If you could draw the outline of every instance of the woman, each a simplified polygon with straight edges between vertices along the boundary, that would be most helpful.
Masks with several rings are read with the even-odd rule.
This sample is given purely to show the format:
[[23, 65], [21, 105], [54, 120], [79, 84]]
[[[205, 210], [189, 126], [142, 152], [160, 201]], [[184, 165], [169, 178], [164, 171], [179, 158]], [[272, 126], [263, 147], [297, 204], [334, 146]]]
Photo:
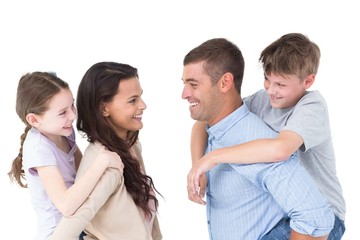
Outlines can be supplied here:
[[85, 74], [79, 86], [77, 96], [78, 119], [77, 124], [78, 130], [86, 135], [89, 144], [85, 152], [79, 168], [77, 177], [80, 177], [93, 162], [102, 146], [119, 154], [124, 165], [123, 175], [116, 169], [107, 169], [89, 197], [73, 216], [66, 218], [64, 217], [55, 231], [52, 239], [78, 239], [79, 234], [83, 229], [85, 233], [84, 239], [98, 239], [115, 240], [122, 239], [157, 240], [162, 238], [157, 218], [158, 201], [155, 194], [156, 190], [150, 176], [146, 175], [142, 158], [140, 144], [138, 140], [139, 131], [143, 126], [142, 121], [142, 113], [147, 108], [141, 97], [142, 91], [138, 77], [137, 69], [129, 65], [112, 62], [101, 62], [92, 66]]

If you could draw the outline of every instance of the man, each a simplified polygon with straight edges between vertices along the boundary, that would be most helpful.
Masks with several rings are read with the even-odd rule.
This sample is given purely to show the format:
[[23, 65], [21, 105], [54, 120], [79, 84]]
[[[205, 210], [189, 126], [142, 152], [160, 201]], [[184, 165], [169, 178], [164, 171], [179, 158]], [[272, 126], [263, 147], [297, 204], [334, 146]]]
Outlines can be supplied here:
[[[206, 189], [208, 230], [210, 239], [214, 240], [255, 239], [261, 239], [283, 219], [290, 217], [290, 225], [292, 229], [290, 239], [326, 239], [327, 234], [331, 231], [334, 221], [334, 215], [329, 205], [316, 187], [310, 176], [300, 164], [296, 155], [292, 155], [288, 160], [276, 163], [242, 164], [231, 164], [225, 163], [219, 164], [207, 172], [208, 185]], [[206, 152], [220, 148], [239, 144], [260, 138], [275, 138], [278, 134], [272, 130], [260, 119], [249, 111], [242, 101], [240, 92], [244, 70], [244, 62], [242, 54], [237, 46], [225, 39], [220, 38], [208, 40], [192, 50], [185, 56], [183, 74], [184, 87], [182, 97], [190, 103], [190, 111], [192, 119], [206, 122], [208, 139]]]

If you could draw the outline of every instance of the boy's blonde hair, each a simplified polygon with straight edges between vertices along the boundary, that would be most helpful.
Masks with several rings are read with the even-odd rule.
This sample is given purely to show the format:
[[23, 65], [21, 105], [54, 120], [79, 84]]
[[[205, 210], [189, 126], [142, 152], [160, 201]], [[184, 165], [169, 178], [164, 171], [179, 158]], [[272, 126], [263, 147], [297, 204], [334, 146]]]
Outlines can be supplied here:
[[317, 73], [320, 61], [320, 50], [317, 44], [309, 40], [308, 36], [298, 33], [291, 33], [284, 35], [272, 43], [261, 52], [259, 60], [262, 65], [265, 74], [267, 75], [274, 74], [283, 76], [284, 75], [296, 75], [299, 79], [304, 80], [308, 75]]

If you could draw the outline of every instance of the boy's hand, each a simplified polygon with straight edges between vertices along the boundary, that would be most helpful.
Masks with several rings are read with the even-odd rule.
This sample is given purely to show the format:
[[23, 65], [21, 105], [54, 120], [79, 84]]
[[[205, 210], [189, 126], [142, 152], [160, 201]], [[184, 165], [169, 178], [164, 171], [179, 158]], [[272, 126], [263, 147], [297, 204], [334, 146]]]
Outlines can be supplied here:
[[199, 179], [199, 188], [194, 192], [192, 188], [188, 186], [187, 191], [188, 189], [188, 196], [189, 200], [194, 201], [192, 202], [198, 203], [202, 205], [204, 205], [207, 203], [203, 200], [205, 196], [205, 192], [207, 181], [207, 179], [205, 174], [202, 174]]
[[206, 204], [206, 203], [203, 199], [205, 196], [205, 190], [207, 182], [207, 177], [206, 179], [205, 173], [217, 165], [216, 160], [216, 154], [213, 153], [217, 150], [210, 152], [198, 160], [193, 162], [193, 165], [187, 176], [187, 184], [188, 196], [189, 200], [193, 201], [200, 204]]

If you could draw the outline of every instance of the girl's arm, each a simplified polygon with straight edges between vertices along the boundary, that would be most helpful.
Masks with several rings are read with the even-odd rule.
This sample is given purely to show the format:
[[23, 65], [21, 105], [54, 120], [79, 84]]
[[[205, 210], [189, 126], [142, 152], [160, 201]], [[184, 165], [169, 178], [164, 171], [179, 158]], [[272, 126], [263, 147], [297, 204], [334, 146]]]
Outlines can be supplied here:
[[[124, 185], [123, 176], [115, 169], [107, 168], [101, 178], [96, 185], [93, 190], [85, 201], [73, 215], [69, 217], [63, 217], [55, 229], [51, 238], [51, 240], [78, 240], [80, 234], [86, 227], [95, 216], [99, 210], [114, 193], [118, 191], [122, 191], [125, 192], [121, 194], [124, 198], [121, 203], [121, 204], [129, 202], [127, 200], [123, 201], [125, 199], [131, 198], [126, 191], [126, 187]], [[108, 208], [109, 212], [112, 209]]]
[[84, 175], [75, 182], [71, 187], [67, 188], [63, 178], [57, 166], [45, 166], [36, 168], [47, 193], [54, 204], [63, 215], [67, 217], [73, 214], [87, 198], [105, 171], [109, 167], [114, 167], [120, 170], [121, 176], [123, 172], [123, 164], [118, 154], [117, 153], [108, 151], [103, 148], [94, 162]]

